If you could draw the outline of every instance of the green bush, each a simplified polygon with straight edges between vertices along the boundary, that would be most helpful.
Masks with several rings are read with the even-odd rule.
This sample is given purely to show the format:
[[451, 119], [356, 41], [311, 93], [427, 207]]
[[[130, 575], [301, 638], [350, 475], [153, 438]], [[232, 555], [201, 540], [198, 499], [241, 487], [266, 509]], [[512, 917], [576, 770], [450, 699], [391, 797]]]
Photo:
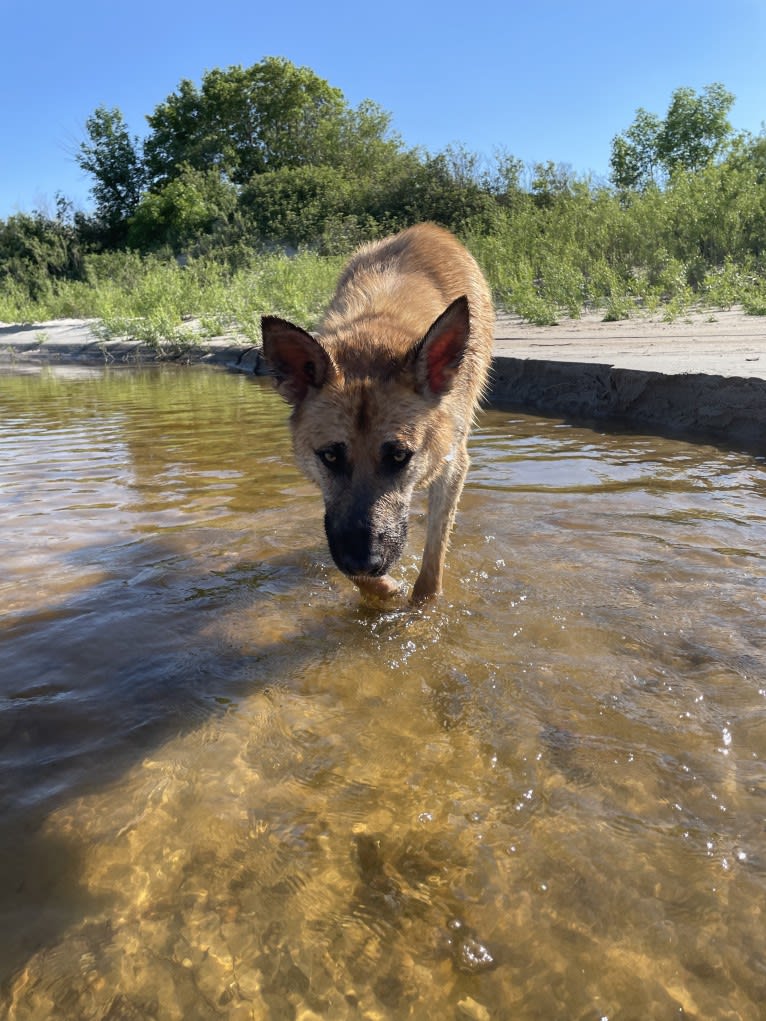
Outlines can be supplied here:
[[752, 284], [745, 295], [743, 301], [743, 308], [747, 315], [762, 316], [766, 315], [766, 281], [762, 279]]
[[44, 304], [51, 294], [56, 281], [81, 278], [83, 270], [83, 252], [75, 227], [67, 221], [65, 204], [60, 200], [58, 217], [52, 220], [40, 213], [15, 215], [0, 223], [0, 294], [4, 295], [4, 302], [9, 303], [13, 294], [21, 306], [33, 307], [38, 304]]

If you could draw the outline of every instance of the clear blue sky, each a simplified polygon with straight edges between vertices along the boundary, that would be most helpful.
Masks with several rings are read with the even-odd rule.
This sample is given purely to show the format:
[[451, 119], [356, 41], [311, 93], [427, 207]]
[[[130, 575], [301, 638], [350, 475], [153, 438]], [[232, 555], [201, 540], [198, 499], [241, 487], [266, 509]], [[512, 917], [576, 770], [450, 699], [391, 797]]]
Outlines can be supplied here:
[[186, 78], [199, 82], [205, 70], [237, 64], [248, 66], [267, 56], [281, 56], [312, 69], [342, 91], [352, 106], [369, 97], [391, 113], [393, 127], [408, 143], [436, 151], [457, 142], [489, 159], [499, 147], [527, 162], [551, 160], [606, 178], [611, 138], [630, 124], [638, 106], [663, 115], [674, 88], [721, 82], [738, 97], [731, 116], [735, 128], [758, 133], [766, 120], [766, 4], [761, 0], [645, 0], [607, 3], [596, 0], [442, 0], [386, 0], [380, 3], [333, 0], [130, 0], [121, 4], [95, 0], [0, 0], [0, 217], [37, 208], [52, 210], [55, 193], [60, 190], [81, 209], [89, 205], [89, 181], [73, 161], [88, 116], [99, 105], [120, 108], [133, 134], [145, 134], [145, 116]]

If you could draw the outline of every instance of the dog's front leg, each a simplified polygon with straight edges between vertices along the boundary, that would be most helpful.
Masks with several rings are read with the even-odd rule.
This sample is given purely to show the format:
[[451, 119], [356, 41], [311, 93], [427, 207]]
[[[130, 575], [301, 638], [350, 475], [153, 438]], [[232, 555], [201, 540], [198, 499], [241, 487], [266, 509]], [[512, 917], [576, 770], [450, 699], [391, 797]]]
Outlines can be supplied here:
[[429, 488], [426, 540], [420, 572], [413, 588], [411, 602], [418, 603], [426, 601], [440, 594], [445, 560], [451, 531], [469, 463], [465, 439], [455, 452], [453, 459], [446, 464], [443, 472], [431, 484]]

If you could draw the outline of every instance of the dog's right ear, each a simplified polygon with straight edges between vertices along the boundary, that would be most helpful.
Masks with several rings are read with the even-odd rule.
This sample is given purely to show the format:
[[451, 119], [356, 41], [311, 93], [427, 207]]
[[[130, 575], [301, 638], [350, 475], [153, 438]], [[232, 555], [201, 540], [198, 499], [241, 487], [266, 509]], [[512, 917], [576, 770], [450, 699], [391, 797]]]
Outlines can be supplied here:
[[416, 346], [413, 353], [417, 388], [419, 392], [440, 398], [452, 388], [465, 353], [470, 333], [470, 313], [467, 296], [461, 296], [452, 302], [431, 326], [424, 337]]
[[324, 384], [330, 374], [331, 364], [328, 354], [317, 340], [303, 329], [275, 316], [264, 316], [261, 320], [264, 356], [273, 373], [277, 390], [288, 403], [298, 405], [305, 397], [310, 386], [318, 389]]

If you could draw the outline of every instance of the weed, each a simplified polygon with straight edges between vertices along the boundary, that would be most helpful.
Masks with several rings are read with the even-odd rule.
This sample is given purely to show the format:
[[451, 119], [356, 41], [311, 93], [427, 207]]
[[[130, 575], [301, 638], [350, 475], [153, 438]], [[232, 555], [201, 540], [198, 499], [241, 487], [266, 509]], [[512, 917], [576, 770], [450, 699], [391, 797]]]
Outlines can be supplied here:
[[743, 301], [743, 309], [746, 314], [754, 316], [766, 316], [766, 288], [762, 287], [760, 290], [754, 289], [747, 295]]

